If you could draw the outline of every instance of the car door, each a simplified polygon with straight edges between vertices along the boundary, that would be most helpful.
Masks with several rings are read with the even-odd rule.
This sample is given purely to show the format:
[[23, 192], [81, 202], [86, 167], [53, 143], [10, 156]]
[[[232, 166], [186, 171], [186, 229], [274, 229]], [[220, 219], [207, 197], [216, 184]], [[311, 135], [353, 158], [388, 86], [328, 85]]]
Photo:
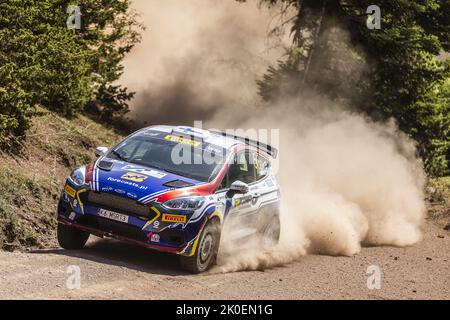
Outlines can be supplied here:
[[277, 210], [279, 203], [279, 188], [273, 175], [270, 162], [266, 157], [260, 154], [254, 154], [254, 159], [256, 175], [256, 182], [252, 186], [251, 190], [253, 199], [253, 203], [255, 211], [259, 213], [263, 209], [267, 209], [271, 211]]
[[236, 154], [235, 160], [228, 170], [228, 187], [234, 182], [239, 180], [249, 185], [249, 192], [245, 194], [237, 194], [231, 199], [231, 207], [229, 211], [229, 217], [240, 220], [240, 223], [245, 224], [250, 224], [253, 214], [255, 214], [257, 209], [254, 197], [257, 193], [257, 188], [255, 188], [256, 176], [256, 172], [253, 153], [247, 149]]
[[[247, 150], [237, 154], [227, 173], [218, 188], [216, 193], [219, 199], [223, 199], [226, 204], [225, 226], [227, 235], [233, 238], [241, 238], [254, 233], [258, 217], [261, 209], [273, 203], [278, 200], [278, 187], [274, 181], [271, 172], [270, 163], [266, 158], [255, 152]], [[238, 180], [249, 184], [249, 192], [246, 194], [233, 196], [231, 199], [226, 196], [227, 191], [233, 182]]]

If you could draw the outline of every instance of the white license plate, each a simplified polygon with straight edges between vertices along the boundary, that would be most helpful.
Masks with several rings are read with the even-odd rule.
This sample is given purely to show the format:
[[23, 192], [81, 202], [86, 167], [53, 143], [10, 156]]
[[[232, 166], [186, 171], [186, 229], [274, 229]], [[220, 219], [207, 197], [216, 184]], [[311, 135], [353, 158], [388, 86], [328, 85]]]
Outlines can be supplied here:
[[103, 209], [100, 209], [99, 214], [99, 216], [113, 220], [125, 223], [128, 223], [129, 217], [129, 216], [115, 212]]

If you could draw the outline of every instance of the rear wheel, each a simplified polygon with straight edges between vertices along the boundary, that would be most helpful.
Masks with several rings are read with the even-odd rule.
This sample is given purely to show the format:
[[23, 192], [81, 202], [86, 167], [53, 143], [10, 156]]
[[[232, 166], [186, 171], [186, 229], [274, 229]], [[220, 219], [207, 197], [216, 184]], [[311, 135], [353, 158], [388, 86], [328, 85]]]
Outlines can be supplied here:
[[72, 250], [82, 249], [85, 245], [90, 235], [89, 233], [75, 228], [70, 226], [59, 223], [57, 230], [57, 235], [58, 241], [60, 246], [65, 249]]
[[193, 256], [180, 256], [180, 261], [181, 265], [185, 270], [195, 274], [200, 273], [206, 271], [210, 268], [215, 264], [219, 247], [220, 239], [220, 224], [217, 220], [213, 220], [208, 222], [200, 235], [200, 236], [196, 250]]

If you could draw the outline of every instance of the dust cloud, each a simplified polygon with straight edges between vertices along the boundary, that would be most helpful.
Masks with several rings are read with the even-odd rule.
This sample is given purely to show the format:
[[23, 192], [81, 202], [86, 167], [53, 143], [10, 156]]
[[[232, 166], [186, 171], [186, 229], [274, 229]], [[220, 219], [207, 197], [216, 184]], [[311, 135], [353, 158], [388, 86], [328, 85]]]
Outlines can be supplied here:
[[256, 1], [240, 4], [230, 1], [197, 0], [181, 1], [147, 1], [135, 1], [136, 9], [141, 12], [147, 28], [142, 44], [127, 60], [123, 82], [138, 93], [132, 107], [132, 116], [142, 123], [192, 124], [194, 120], [202, 120], [212, 128], [280, 128], [279, 163], [278, 178], [282, 193], [280, 242], [276, 245], [262, 245], [262, 239], [252, 238], [244, 242], [223, 235], [218, 264], [211, 272], [228, 272], [276, 267], [296, 260], [308, 253], [351, 256], [360, 252], [362, 246], [386, 245], [401, 246], [412, 245], [421, 239], [420, 227], [424, 219], [425, 209], [423, 190], [425, 178], [420, 160], [416, 156], [414, 143], [398, 130], [394, 122], [376, 123], [344, 106], [313, 93], [306, 93], [291, 99], [282, 98], [268, 107], [258, 99], [255, 81], [260, 78], [268, 66], [282, 58], [285, 35], [276, 40], [276, 45], [267, 40], [267, 31], [277, 12], [257, 5]]
[[[154, 124], [169, 124], [188, 123], [192, 124], [194, 120], [207, 120], [213, 118], [218, 110], [230, 108], [239, 109], [254, 104], [257, 88], [255, 80], [263, 75], [268, 66], [283, 56], [283, 46], [289, 43], [288, 35], [266, 37], [271, 24], [277, 22], [278, 8], [269, 9], [265, 6], [260, 6], [258, 1], [238, 2], [234, 0], [164, 0], [135, 0], [132, 7], [140, 14], [140, 19], [146, 27], [142, 41], [125, 60], [125, 73], [120, 81], [137, 94], [131, 105], [131, 118], [141, 123]], [[235, 121], [241, 119], [236, 116]]]
[[225, 238], [223, 245], [225, 254], [215, 272], [262, 269], [279, 266], [295, 260], [307, 253], [350, 256], [359, 253], [362, 246], [377, 246], [381, 245], [410, 246], [421, 239], [420, 226], [424, 220], [425, 208], [423, 190], [424, 178], [421, 163], [415, 156], [415, 144], [396, 128], [395, 122], [375, 123], [362, 116], [348, 111], [325, 99], [311, 97], [282, 103], [277, 111], [268, 112], [264, 118], [252, 123], [256, 126], [273, 126], [275, 122], [280, 129], [280, 162], [278, 176], [282, 194], [281, 215], [281, 236], [278, 246], [261, 247], [262, 239], [254, 238], [245, 243]]

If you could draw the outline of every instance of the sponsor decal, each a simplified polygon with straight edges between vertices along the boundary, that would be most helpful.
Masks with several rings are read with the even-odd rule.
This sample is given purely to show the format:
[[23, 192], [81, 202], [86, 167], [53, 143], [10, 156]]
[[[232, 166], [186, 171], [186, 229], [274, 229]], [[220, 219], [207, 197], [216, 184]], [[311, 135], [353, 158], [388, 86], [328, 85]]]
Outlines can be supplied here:
[[71, 212], [69, 216], [69, 219], [73, 221], [75, 219], [76, 215], [76, 213], [75, 212]]
[[76, 194], [76, 190], [71, 187], [68, 185], [66, 185], [64, 190], [70, 197], [74, 198]]
[[153, 224], [153, 227], [156, 229], [160, 228], [159, 227], [159, 223], [160, 225], [159, 221], [155, 221]]
[[128, 192], [127, 195], [129, 197], [133, 199], [136, 199], [138, 196], [136, 194]]
[[162, 221], [167, 222], [185, 223], [186, 223], [186, 217], [185, 215], [167, 214], [163, 214], [162, 217]]
[[144, 175], [149, 176], [160, 179], [166, 176], [168, 174], [159, 171], [157, 170], [147, 168], [133, 165], [127, 165], [123, 167], [120, 169], [124, 170], [140, 174]]
[[125, 194], [126, 192], [124, 190], [120, 189], [115, 189], [114, 191], [119, 194]]
[[152, 234], [151, 237], [151, 241], [154, 242], [160, 242], [160, 236], [157, 234]]
[[148, 188], [148, 187], [143, 185], [139, 185], [138, 183], [133, 182], [120, 179], [112, 178], [113, 177], [108, 177], [107, 179], [108, 181], [118, 183], [123, 184], [137, 188], [141, 189], [142, 190], [147, 190]]
[[252, 202], [253, 198], [252, 196], [245, 196], [243, 197], [234, 199], [234, 201], [233, 206], [236, 207], [240, 206], [238, 207], [244, 208], [249, 207]]
[[199, 143], [201, 142], [197, 141], [182, 137], [178, 136], [168, 135], [164, 137], [166, 138], [164, 139], [169, 140], [175, 142], [181, 143], [197, 147], [201, 144]]
[[128, 172], [121, 176], [122, 179], [124, 179], [132, 181], [139, 183], [140, 183], [144, 181], [148, 178], [148, 176], [138, 173], [132, 172]]
[[111, 187], [103, 187], [101, 190], [105, 192], [109, 192], [113, 190], [113, 188]]

